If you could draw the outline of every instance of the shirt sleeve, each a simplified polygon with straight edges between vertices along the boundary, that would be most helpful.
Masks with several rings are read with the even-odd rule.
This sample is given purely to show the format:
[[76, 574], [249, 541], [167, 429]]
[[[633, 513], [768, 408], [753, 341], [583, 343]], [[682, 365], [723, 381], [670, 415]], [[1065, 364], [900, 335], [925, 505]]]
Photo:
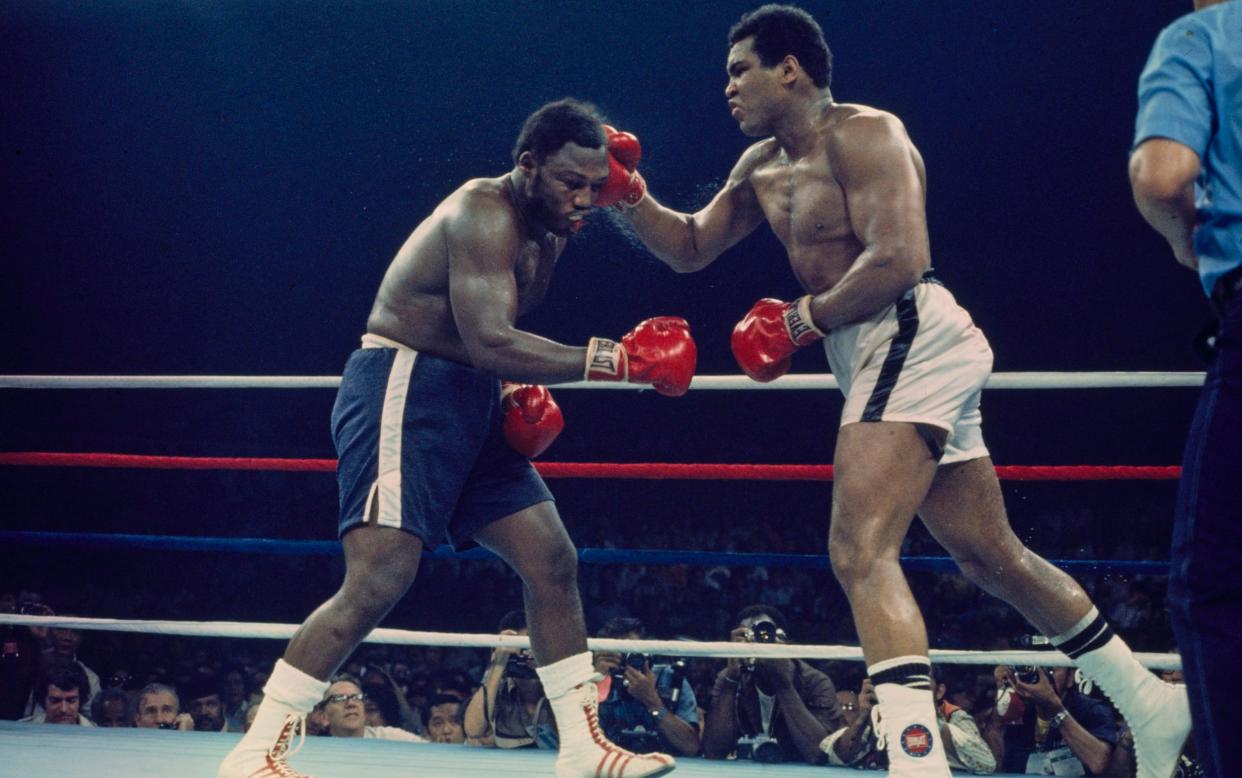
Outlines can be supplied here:
[[975, 721], [969, 714], [962, 710], [956, 710], [949, 718], [947, 723], [959, 761], [969, 771], [976, 774], [992, 774], [997, 768], [995, 757], [979, 730]]
[[844, 718], [839, 709], [835, 687], [831, 679], [825, 674], [808, 664], [799, 663], [800, 672], [797, 684], [798, 692], [809, 711], [830, 731], [840, 727], [844, 722]]
[[365, 734], [378, 739], [393, 740], [409, 742], [427, 742], [425, 739], [418, 735], [396, 727], [386, 726], [369, 726], [365, 728]]
[[821, 742], [819, 748], [827, 755], [828, 763], [834, 766], [849, 766], [860, 759], [863, 754], [859, 753], [852, 762], [843, 761], [838, 755], [835, 750], [835, 744], [844, 735], [848, 728], [842, 727], [826, 736]]
[[1133, 148], [1152, 138], [1167, 138], [1191, 148], [1203, 159], [1212, 135], [1211, 84], [1212, 48], [1206, 32], [1192, 14], [1166, 28], [1157, 39], [1139, 80], [1138, 91], [1138, 110]]
[[675, 715], [688, 723], [697, 725], [699, 720], [698, 713], [698, 703], [693, 688], [688, 679], [683, 679], [681, 692], [677, 704], [677, 709]]
[[1075, 695], [1072, 701], [1067, 699], [1066, 707], [1078, 723], [1095, 737], [1112, 745], [1116, 745], [1118, 738], [1117, 726], [1110, 706], [1105, 703], [1083, 695]]

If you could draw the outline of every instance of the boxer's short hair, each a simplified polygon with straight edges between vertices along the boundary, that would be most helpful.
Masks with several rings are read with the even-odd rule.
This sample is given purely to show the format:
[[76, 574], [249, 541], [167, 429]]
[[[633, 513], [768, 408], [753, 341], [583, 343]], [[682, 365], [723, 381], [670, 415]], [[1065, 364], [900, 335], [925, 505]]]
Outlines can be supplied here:
[[515, 163], [522, 153], [530, 151], [537, 161], [541, 162], [570, 142], [588, 148], [601, 148], [606, 141], [602, 127], [603, 121], [598, 111], [593, 105], [570, 98], [566, 98], [543, 105], [526, 119], [513, 149], [513, 156]]
[[824, 88], [831, 86], [832, 56], [824, 38], [822, 29], [812, 16], [803, 9], [788, 5], [768, 4], [745, 14], [729, 31], [729, 44], [733, 45], [747, 38], [753, 38], [753, 48], [763, 67], [772, 67], [788, 55], [793, 55], [817, 87]]

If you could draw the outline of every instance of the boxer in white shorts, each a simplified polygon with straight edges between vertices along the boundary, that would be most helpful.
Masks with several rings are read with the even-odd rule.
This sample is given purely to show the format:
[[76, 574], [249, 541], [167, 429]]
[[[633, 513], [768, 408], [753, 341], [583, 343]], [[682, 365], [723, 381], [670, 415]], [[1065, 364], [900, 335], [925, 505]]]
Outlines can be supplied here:
[[[1169, 778], [1191, 723], [1184, 688], [1165, 684], [1140, 665], [1072, 578], [1027, 549], [1009, 527], [999, 483], [979, 431], [978, 396], [991, 367], [986, 341], [945, 289], [921, 281], [932, 265], [926, 216], [926, 173], [923, 160], [897, 116], [865, 105], [835, 102], [830, 87], [832, 58], [816, 20], [800, 8], [767, 4], [743, 16], [730, 32], [724, 97], [743, 134], [760, 139], [743, 152], [724, 185], [707, 206], [692, 214], [673, 211], [647, 195], [638, 167], [637, 140], [610, 164], [629, 173], [629, 191], [617, 205], [648, 249], [679, 273], [703, 269], [766, 220], [788, 254], [792, 272], [807, 293], [793, 303], [763, 298], [741, 319], [732, 336], [733, 352], [743, 370], [755, 380], [770, 381], [788, 371], [792, 353], [826, 336], [829, 359], [848, 396], [836, 443], [829, 551], [834, 572], [845, 590], [882, 714], [891, 778], [950, 776], [935, 716], [926, 629], [899, 562], [902, 542], [916, 514], [972, 581], [1013, 605], [1107, 693], [1134, 732], [1139, 778]], [[703, 739], [704, 753], [728, 752], [708, 719]], [[1057, 725], [1073, 729], [1078, 723], [1063, 717]]]
[[[917, 425], [934, 457], [943, 465], [989, 456], [981, 432], [980, 393], [992, 369], [993, 355], [985, 337], [949, 292], [929, 271], [922, 281], [892, 305], [861, 321], [831, 330], [823, 345], [833, 374], [846, 398], [841, 417], [841, 426], [856, 422], [909, 422]], [[942, 448], [928, 427], [948, 434]]]

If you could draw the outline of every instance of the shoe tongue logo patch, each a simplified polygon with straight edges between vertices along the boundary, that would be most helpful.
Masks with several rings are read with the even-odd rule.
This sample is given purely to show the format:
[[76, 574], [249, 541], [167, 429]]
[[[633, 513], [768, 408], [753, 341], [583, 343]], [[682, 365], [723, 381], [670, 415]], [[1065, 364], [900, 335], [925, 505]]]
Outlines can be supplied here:
[[903, 751], [910, 757], [921, 758], [929, 755], [933, 748], [933, 736], [929, 729], [921, 724], [916, 723], [908, 726], [902, 731], [900, 738], [900, 744]]

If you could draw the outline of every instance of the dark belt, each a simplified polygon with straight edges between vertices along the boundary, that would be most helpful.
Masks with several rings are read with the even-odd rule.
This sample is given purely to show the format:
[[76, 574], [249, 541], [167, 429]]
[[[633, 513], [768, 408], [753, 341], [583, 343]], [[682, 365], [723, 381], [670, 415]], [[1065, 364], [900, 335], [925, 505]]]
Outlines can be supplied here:
[[1220, 277], [1212, 289], [1211, 300], [1213, 307], [1218, 315], [1222, 315], [1229, 304], [1242, 290], [1242, 264]]

